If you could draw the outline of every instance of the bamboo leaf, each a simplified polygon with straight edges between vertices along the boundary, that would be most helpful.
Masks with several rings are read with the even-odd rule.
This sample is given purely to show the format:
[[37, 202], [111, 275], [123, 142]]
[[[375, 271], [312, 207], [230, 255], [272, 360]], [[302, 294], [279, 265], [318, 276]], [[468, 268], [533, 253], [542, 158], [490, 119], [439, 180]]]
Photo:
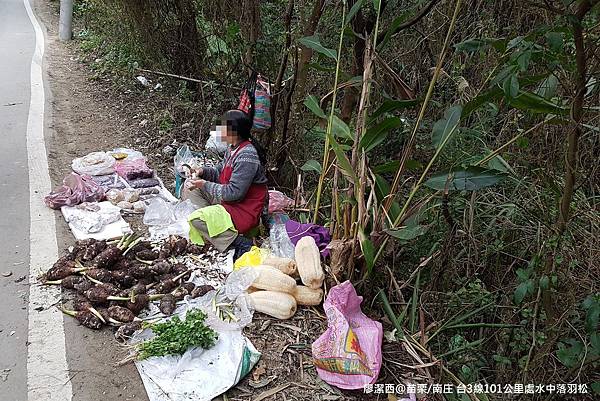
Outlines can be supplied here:
[[390, 26], [386, 32], [385, 36], [382, 42], [377, 45], [378, 49], [382, 49], [388, 43], [391, 38], [396, 32], [396, 31], [412, 14], [412, 12], [408, 11], [403, 13], [394, 19], [390, 25]]
[[346, 17], [346, 23], [350, 23], [351, 21], [361, 8], [363, 0], [357, 0], [351, 8]]
[[406, 312], [406, 308], [398, 318], [393, 311], [391, 306], [383, 290], [384, 289], [379, 289], [378, 294], [383, 306], [383, 308], [391, 322], [396, 330], [396, 334], [400, 336], [400, 338], [404, 338], [404, 332], [402, 328], [402, 323], [404, 319]]
[[[377, 198], [380, 203], [389, 195], [390, 191], [390, 184], [380, 175], [376, 175], [375, 188]], [[395, 221], [400, 212], [401, 208], [398, 202], [394, 200], [390, 209], [388, 213], [391, 221]]]
[[[393, 160], [377, 166], [372, 167], [372, 171], [377, 174], [383, 174], [387, 173], [396, 172], [400, 167], [400, 161], [396, 160]], [[416, 160], [410, 159], [405, 162], [405, 168], [408, 170], [419, 170], [423, 168], [422, 163]]]
[[326, 119], [326, 116], [324, 112], [320, 107], [318, 99], [314, 95], [310, 95], [304, 100], [304, 105], [319, 118]]
[[433, 144], [436, 149], [440, 147], [447, 139], [450, 136], [455, 132], [459, 124], [462, 111], [462, 106], [458, 105], [454, 105], [446, 110], [444, 114], [444, 118], [439, 120], [434, 124], [432, 132], [432, 140]]
[[518, 96], [513, 99], [509, 99], [509, 102], [513, 107], [534, 113], [562, 115], [566, 115], [570, 112], [568, 108], [554, 103], [536, 94], [529, 92], [520, 91]]
[[383, 114], [403, 109], [411, 108], [419, 104], [417, 99], [412, 100], [388, 100], [384, 101], [382, 105], [370, 116], [370, 120], [374, 120]]
[[487, 169], [480, 167], [471, 166], [466, 169], [460, 169], [448, 172], [436, 174], [426, 181], [425, 185], [430, 188], [437, 190], [444, 190], [447, 184], [448, 190], [465, 190], [469, 191], [476, 190], [489, 186], [494, 185], [501, 181], [504, 175], [497, 171]]
[[411, 301], [411, 310], [409, 322], [409, 325], [411, 333], [415, 333], [415, 326], [417, 322], [417, 306], [419, 302], [420, 277], [421, 270], [420, 269], [417, 273]]
[[332, 121], [332, 132], [335, 137], [341, 137], [345, 139], [354, 140], [350, 129], [346, 123], [338, 117], [334, 115]]
[[498, 87], [494, 87], [469, 101], [464, 105], [462, 114], [463, 118], [469, 116], [473, 112], [478, 109], [485, 104], [501, 97], [503, 93], [502, 89]]
[[336, 157], [338, 166], [343, 175], [353, 184], [357, 182], [357, 179], [351, 164], [346, 155], [333, 135], [330, 135], [330, 141], [331, 147]]
[[515, 74], [511, 74], [504, 82], [503, 86], [503, 90], [506, 97], [510, 99], [514, 99], [518, 94], [519, 92], [519, 83], [518, 79]]
[[367, 269], [367, 275], [370, 275], [373, 269], [374, 265], [375, 253], [375, 249], [373, 244], [371, 240], [366, 236], [361, 229], [359, 233], [360, 240], [360, 244], [361, 248], [365, 261]]
[[318, 71], [329, 73], [335, 73], [336, 69], [332, 67], [327, 67], [319, 63], [315, 62], [312, 62], [306, 65], [308, 66], [306, 67], [314, 69]]
[[400, 240], [407, 241], [414, 239], [426, 233], [427, 232], [427, 228], [423, 226], [417, 225], [418, 226], [406, 227], [401, 227], [397, 229], [391, 229], [385, 230], [386, 233], [395, 238]]
[[403, 123], [401, 119], [397, 117], [391, 117], [374, 126], [368, 129], [363, 136], [360, 141], [360, 146], [367, 152], [368, 152], [384, 141], [389, 133], [393, 130], [403, 125]]
[[320, 39], [318, 35], [314, 35], [312, 36], [304, 37], [298, 40], [300, 43], [305, 46], [334, 60], [337, 60], [337, 54], [335, 50], [324, 47], [320, 42]]
[[310, 171], [314, 171], [320, 174], [322, 170], [321, 163], [315, 160], [309, 160], [304, 163], [304, 164], [300, 169], [307, 172]]

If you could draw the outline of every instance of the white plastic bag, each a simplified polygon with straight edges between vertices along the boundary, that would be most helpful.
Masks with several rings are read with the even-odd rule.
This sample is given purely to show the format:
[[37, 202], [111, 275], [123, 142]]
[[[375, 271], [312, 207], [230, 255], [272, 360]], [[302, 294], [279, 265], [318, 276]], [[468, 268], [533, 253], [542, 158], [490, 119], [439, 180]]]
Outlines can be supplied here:
[[287, 233], [286, 229], [285, 224], [274, 224], [270, 230], [270, 234], [269, 241], [272, 254], [275, 256], [283, 258], [295, 259], [295, 247], [292, 243]]
[[117, 221], [121, 218], [119, 208], [100, 208], [97, 203], [83, 203], [71, 209], [71, 213], [67, 219], [67, 223], [72, 224], [77, 229], [85, 233], [98, 233], [107, 225]]
[[228, 145], [221, 139], [223, 134], [219, 131], [215, 130], [211, 131], [208, 139], [206, 143], [205, 148], [208, 152], [212, 152], [222, 157], [228, 149]]
[[174, 157], [174, 165], [175, 171], [185, 176], [184, 171], [183, 164], [187, 164], [194, 168], [198, 167], [196, 159], [193, 155], [188, 145], [182, 145], [177, 151], [176, 155]]
[[[135, 362], [150, 401], [185, 401], [190, 400], [209, 401], [236, 385], [242, 378], [248, 374], [260, 358], [260, 354], [249, 340], [242, 333], [242, 329], [230, 330], [223, 330], [213, 327], [218, 333], [218, 339], [215, 345], [210, 349], [190, 348], [181, 356], [173, 356], [153, 357], [140, 361]], [[177, 308], [176, 312], [183, 320], [187, 310], [194, 308], [200, 308], [200, 299], [196, 299]], [[130, 343], [135, 343], [151, 337], [151, 331], [147, 329], [135, 334]]]
[[157, 197], [149, 201], [149, 205], [146, 209], [143, 220], [144, 225], [154, 226], [169, 225], [175, 220], [173, 214], [173, 206], [161, 198]]
[[191, 202], [188, 198], [187, 200], [180, 202], [175, 205], [173, 212], [174, 217], [176, 221], [185, 220], [187, 223], [188, 216], [192, 213], [198, 208]]
[[110, 174], [114, 173], [114, 168], [116, 161], [109, 153], [103, 152], [93, 152], [83, 157], [74, 159], [72, 162], [72, 170], [79, 174], [85, 174], [93, 176]]
[[172, 235], [178, 235], [189, 239], [189, 224], [187, 220], [188, 216], [198, 208], [188, 200], [174, 204], [169, 203], [160, 198], [155, 198], [150, 200], [144, 215], [143, 223], [151, 227], [149, 229], [152, 239], [160, 239]]

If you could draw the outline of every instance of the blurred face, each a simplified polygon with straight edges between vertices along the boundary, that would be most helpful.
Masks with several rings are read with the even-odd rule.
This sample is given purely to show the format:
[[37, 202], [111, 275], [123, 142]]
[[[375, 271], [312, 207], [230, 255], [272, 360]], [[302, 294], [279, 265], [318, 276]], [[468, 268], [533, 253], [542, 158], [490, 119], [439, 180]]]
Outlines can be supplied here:
[[232, 145], [236, 144], [235, 140], [237, 136], [235, 134], [231, 129], [225, 122], [222, 122], [213, 127], [212, 130], [216, 132], [216, 138], [222, 142]]
[[222, 120], [221, 125], [217, 125], [216, 129], [220, 134], [220, 139], [224, 142], [230, 145], [234, 145], [237, 144], [238, 138], [237, 139], [237, 134], [233, 131], [230, 125], [227, 121], [223, 121]]

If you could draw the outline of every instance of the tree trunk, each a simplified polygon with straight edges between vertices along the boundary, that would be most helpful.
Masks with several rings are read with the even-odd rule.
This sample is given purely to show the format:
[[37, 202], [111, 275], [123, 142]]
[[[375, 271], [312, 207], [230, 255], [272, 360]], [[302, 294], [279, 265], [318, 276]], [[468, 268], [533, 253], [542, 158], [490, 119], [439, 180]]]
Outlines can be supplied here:
[[[245, 65], [252, 67], [255, 61], [256, 46], [261, 33], [260, 0], [246, 0], [244, 9], [248, 12], [246, 13], [242, 12], [242, 18], [247, 19], [247, 26], [246, 24], [248, 45], [244, 59]], [[253, 73], [250, 69], [249, 74]]]
[[280, 97], [280, 93], [282, 89], [282, 84], [284, 75], [287, 68], [288, 61], [291, 44], [291, 24], [294, 8], [294, 0], [289, 0], [286, 10], [284, 19], [285, 35], [285, 42], [282, 54], [282, 59], [273, 89], [272, 106], [272, 113], [273, 125], [275, 125], [276, 119], [276, 114]]
[[[300, 48], [300, 55], [298, 67], [298, 73], [296, 81], [297, 98], [302, 103], [305, 93], [305, 88], [308, 72], [308, 66], [313, 54], [313, 50], [305, 46], [301, 45]], [[315, 0], [310, 18], [305, 27], [303, 34], [304, 37], [314, 35], [318, 26], [325, 4], [325, 0]]]
[[[357, 88], [353, 87], [348, 87], [345, 92], [341, 108], [341, 113], [340, 117], [344, 122], [349, 123], [356, 107], [358, 100], [359, 92]], [[353, 50], [354, 56], [352, 66], [352, 76], [358, 76], [363, 74], [364, 62], [365, 40], [357, 36], [354, 36], [354, 43]], [[362, 12], [363, 11], [358, 11], [351, 23], [353, 30], [360, 35], [368, 36], [368, 32], [371, 32], [374, 26], [374, 21], [368, 21], [368, 27]]]
[[[293, 117], [297, 112], [305, 97], [305, 89], [308, 72], [308, 65], [313, 53], [312, 49], [306, 47], [301, 45], [299, 58], [296, 64], [296, 69], [293, 87], [289, 89], [291, 91], [288, 95], [289, 102], [286, 107], [284, 119], [284, 126], [282, 132], [282, 142], [285, 137], [285, 142], [282, 143], [282, 147], [276, 158], [276, 168], [280, 173], [288, 154], [288, 146], [286, 146], [289, 131], [294, 132], [294, 121]], [[309, 21], [306, 24], [302, 34], [304, 36], [311, 36], [315, 33], [322, 15], [325, 4], [325, 0], [315, 0]], [[280, 182], [283, 177], [279, 176]]]

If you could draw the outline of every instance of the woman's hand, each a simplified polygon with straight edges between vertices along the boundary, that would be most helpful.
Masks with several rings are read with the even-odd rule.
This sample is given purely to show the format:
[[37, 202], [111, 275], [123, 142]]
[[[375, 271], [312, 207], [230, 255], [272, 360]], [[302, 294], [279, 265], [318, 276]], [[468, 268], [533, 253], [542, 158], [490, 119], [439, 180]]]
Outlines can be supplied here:
[[202, 179], [187, 179], [185, 183], [186, 188], [190, 190], [197, 189], [199, 189], [203, 187], [206, 181]]
[[189, 164], [185, 163], [181, 166], [184, 170], [186, 177], [195, 180], [203, 176], [203, 169], [201, 168], [196, 169], [192, 168]]
[[196, 179], [202, 177], [203, 173], [203, 170], [200, 166], [200, 168], [193, 170], [192, 171], [192, 175], [191, 173], [192, 179]]

